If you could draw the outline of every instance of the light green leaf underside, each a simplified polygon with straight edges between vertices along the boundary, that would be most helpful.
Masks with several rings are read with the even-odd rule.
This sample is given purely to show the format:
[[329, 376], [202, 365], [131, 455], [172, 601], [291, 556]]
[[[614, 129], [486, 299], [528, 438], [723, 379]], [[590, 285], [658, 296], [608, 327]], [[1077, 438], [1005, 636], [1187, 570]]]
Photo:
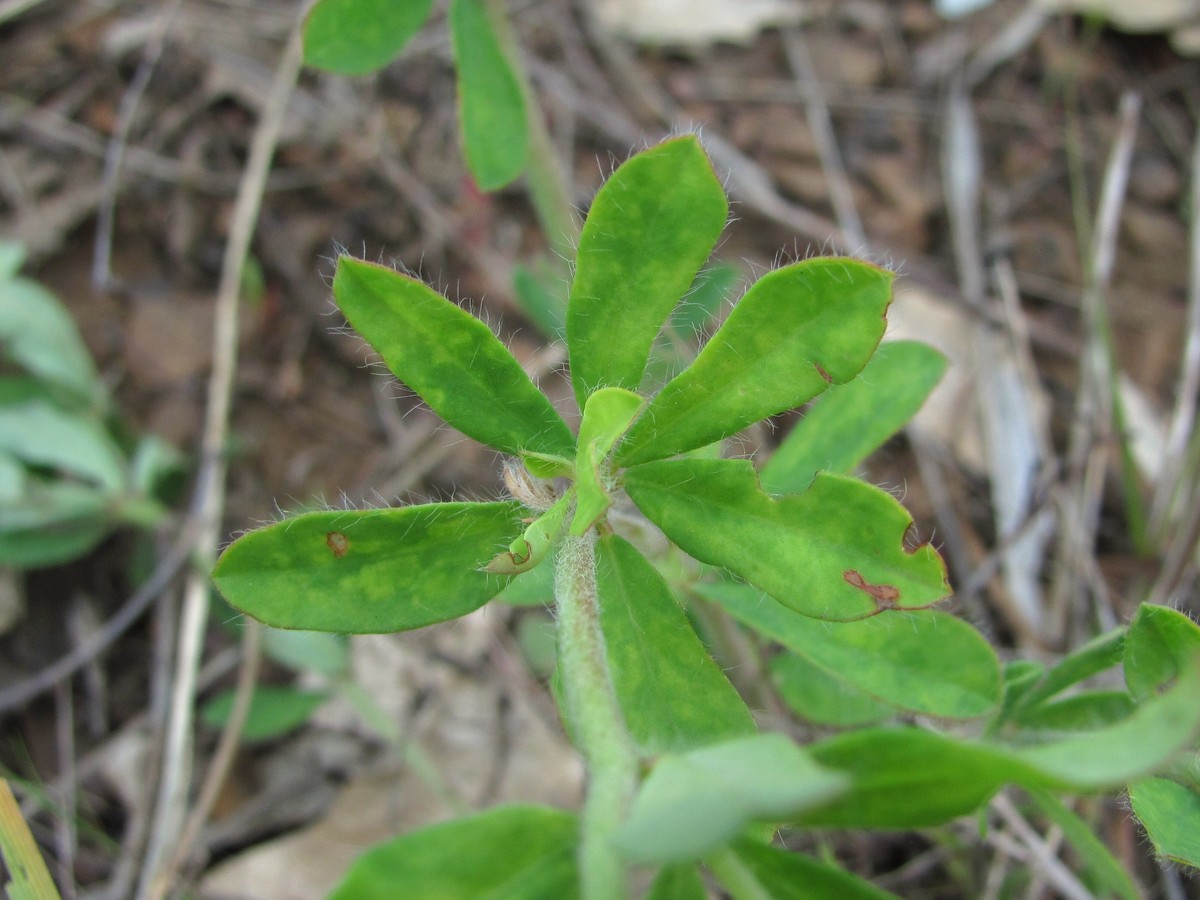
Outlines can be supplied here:
[[652, 344], [668, 314], [691, 285], [725, 225], [728, 209], [725, 194], [697, 138], [690, 136], [669, 140], [630, 159], [616, 170], [597, 193], [581, 232], [567, 314], [567, 332], [572, 380], [581, 410], [589, 394], [603, 385], [636, 389], [642, 378]]
[[442, 503], [392, 509], [315, 512], [301, 515], [243, 535], [221, 555], [212, 575], [216, 586], [232, 605], [263, 622], [277, 627], [349, 633], [382, 633], [412, 629], [461, 616], [485, 604], [506, 581], [502, 578], [478, 569], [523, 530], [521, 505], [513, 502], [494, 503]]
[[600, 600], [601, 624], [616, 693], [631, 734], [645, 756], [685, 750], [726, 738], [753, 733], [756, 727], [749, 710], [702, 644], [659, 573], [629, 542], [610, 534], [600, 539], [597, 549], [597, 587]]
[[0, 520], [0, 564], [25, 568], [58, 564], [83, 555], [97, 545], [115, 524], [111, 495], [100, 489], [69, 481], [33, 479], [25, 480], [21, 497], [6, 500], [2, 506], [3, 516]]
[[574, 458], [574, 439], [568, 427], [514, 358], [486, 325], [424, 284], [385, 267], [343, 257], [339, 260], [333, 293], [348, 321], [379, 353], [389, 368], [454, 428], [490, 447], [515, 456], [527, 451]]
[[1001, 676], [998, 658], [984, 637], [966, 622], [944, 613], [933, 611], [895, 612], [855, 622], [828, 623], [794, 612], [747, 584], [723, 583], [699, 586], [699, 593], [720, 603], [735, 618], [800, 655], [833, 678], [901, 709], [947, 718], [969, 718], [987, 714], [994, 709], [1000, 698]]
[[698, 858], [728, 842], [744, 828], [755, 821], [779, 821], [834, 798], [847, 789], [849, 780], [814, 763], [807, 753], [781, 734], [762, 734], [713, 745], [681, 755], [661, 758], [641, 787], [627, 822], [618, 832], [613, 842], [626, 858], [636, 863], [685, 861]]
[[902, 544], [912, 519], [891, 495], [856, 479], [820, 473], [805, 493], [773, 499], [759, 489], [756, 474], [750, 461], [681, 459], [639, 465], [625, 472], [625, 488], [634, 502], [680, 548], [702, 562], [723, 567], [795, 610], [817, 618], [840, 622], [865, 618], [885, 609], [923, 608], [949, 595], [944, 563], [933, 548], [925, 544], [909, 553]]
[[7, 278], [0, 274], [0, 357], [15, 363], [43, 383], [64, 391], [77, 403], [99, 409], [106, 404], [106, 394], [91, 357], [69, 312], [57, 297], [36, 282], [20, 277]]
[[0, 407], [0, 450], [31, 465], [52, 468], [94, 483], [110, 493], [117, 494], [123, 490], [127, 480], [125, 459], [119, 447], [99, 421], [83, 414], [70, 412], [43, 400], [35, 400], [24, 403]]
[[797, 818], [803, 824], [838, 827], [905, 828], [934, 826], [974, 811], [1004, 784], [1082, 793], [1112, 789], [1163, 768], [1200, 733], [1200, 669], [1194, 660], [1173, 686], [1143, 704], [1122, 722], [1072, 737], [1035, 746], [1012, 747], [997, 743], [969, 742], [915, 728], [859, 730], [828, 739], [809, 747], [814, 758], [826, 767], [847, 772], [853, 777], [853, 789], [836, 803]]
[[1164, 778], [1149, 778], [1135, 783], [1130, 790], [1130, 798], [1134, 813], [1141, 822], [1152, 842], [1156, 853], [1175, 862], [1200, 868], [1200, 794], [1177, 782]]
[[937, 350], [917, 342], [897, 341], [882, 344], [859, 375], [844, 384], [831, 386], [808, 408], [760, 471], [760, 479], [764, 490], [771, 494], [794, 493], [806, 489], [817, 471], [849, 474], [912, 418], [940, 379], [946, 368], [946, 359]]
[[525, 168], [528, 144], [525, 103], [519, 83], [502, 51], [483, 3], [478, 0], [453, 0], [449, 15], [458, 81], [459, 119], [467, 162], [478, 185], [484, 191], [496, 190], [517, 178]]
[[840, 868], [805, 855], [770, 846], [747, 838], [741, 838], [732, 845], [733, 852], [750, 871], [771, 900], [886, 900], [895, 896]]
[[[260, 686], [255, 689], [239, 738], [247, 742], [265, 741], [285, 734], [303, 725], [329, 697], [325, 692], [300, 690], [286, 686]], [[224, 728], [232, 713], [237, 691], [227, 690], [217, 695], [203, 706], [199, 717], [205, 724], [216, 729]]]
[[393, 59], [425, 22], [433, 6], [433, 0], [319, 0], [309, 13], [304, 26], [304, 61], [309, 66], [348, 75], [364, 74], [383, 67]]
[[645, 404], [645, 400], [637, 394], [620, 388], [609, 387], [598, 390], [587, 398], [579, 431], [575, 476], [577, 504], [571, 531], [573, 535], [580, 536], [600, 518], [613, 503], [607, 483], [606, 460], [612, 448]]
[[752, 285], [723, 324], [702, 349], [695, 361], [653, 398], [641, 419], [633, 425], [616, 454], [622, 466], [664, 458], [712, 443], [762, 419], [806, 403], [831, 385], [849, 381], [862, 370], [879, 343], [886, 325], [885, 312], [891, 300], [892, 273], [872, 265], [847, 258], [815, 258], [769, 272]]
[[549, 897], [570, 900], [578, 896], [578, 877], [574, 859], [577, 824], [574, 816], [553, 808], [505, 805], [468, 817], [425, 827], [379, 845], [360, 856], [330, 896], [330, 900], [449, 900], [455, 898], [478, 900], [544, 900]]

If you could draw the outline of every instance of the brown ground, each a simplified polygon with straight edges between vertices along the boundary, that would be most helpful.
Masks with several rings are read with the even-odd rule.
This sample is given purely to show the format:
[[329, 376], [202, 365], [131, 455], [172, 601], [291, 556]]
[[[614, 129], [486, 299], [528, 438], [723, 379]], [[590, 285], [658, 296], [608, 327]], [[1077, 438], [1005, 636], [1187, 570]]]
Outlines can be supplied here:
[[[922, 531], [941, 540], [959, 591], [955, 605], [1009, 651], [1053, 654], [1126, 617], [1147, 594], [1196, 611], [1194, 533], [1178, 521], [1138, 555], [1112, 465], [1091, 555], [1049, 539], [1029, 580], [997, 571], [994, 496], [1018, 489], [1005, 477], [1023, 464], [979, 443], [979, 402], [997, 389], [980, 357], [1019, 361], [1018, 393], [1040, 412], [1030, 508], [1071, 519], [1081, 460], [1069, 453], [1084, 354], [1095, 343], [1085, 310], [1096, 257], [1091, 234], [1126, 91], [1141, 98], [1107, 301], [1130, 410], [1129, 427], [1159, 452], [1177, 391], [1193, 236], [1185, 225], [1200, 96], [1200, 61], [1179, 56], [1161, 35], [1130, 36], [1051, 16], [1013, 45], [1000, 37], [1026, 8], [1013, 0], [958, 23], [943, 22], [923, 0], [812, 3], [802, 32], [766, 32], [747, 46], [642, 50], [586, 28], [580, 3], [512, 4], [555, 135], [573, 158], [575, 197], [583, 208], [606, 170], [642, 143], [698, 125], [731, 189], [736, 219], [719, 253], [752, 273], [778, 259], [843, 245], [829, 191], [840, 175], [849, 185], [870, 255], [905, 272], [895, 317], [908, 333], [944, 347], [956, 362], [955, 397], [877, 457], [867, 477], [902, 489]], [[541, 352], [541, 340], [515, 307], [504, 268], [536, 257], [544, 243], [520, 186], [489, 197], [471, 187], [456, 146], [452, 74], [441, 18], [378, 78], [348, 79], [304, 72], [289, 108], [251, 250], [264, 286], [243, 304], [223, 536], [309, 503], [486, 494], [496, 489], [497, 457], [457, 438], [393, 384], [364, 369], [361, 342], [337, 331], [327, 285], [337, 248], [405, 264], [454, 296], [477, 301], [525, 360]], [[151, 54], [167, 3], [46, 1], [0, 21], [0, 233], [26, 242], [33, 275], [68, 303], [127, 423], [195, 454], [203, 426], [216, 288], [240, 176], [297, 3], [182, 0], [127, 129], [121, 112]], [[126, 896], [138, 879], [161, 740], [180, 590], [175, 584], [135, 626], [75, 679], [5, 714], [2, 762], [19, 777], [50, 789], [52, 802], [26, 804], [40, 840], [86, 896]], [[445, 813], [436, 789], [340, 700], [288, 738], [244, 748], [184, 871], [204, 896], [321, 897], [362, 845]], [[520, 649], [542, 614], [491, 610], [417, 635], [355, 639], [353, 676], [469, 808], [509, 799], [573, 804], [580, 774], [544, 688]], [[0, 675], [9, 687], [42, 670], [113, 614], [181, 525], [175, 521], [156, 547], [120, 533], [85, 561], [23, 577], [24, 616], [0, 640]], [[1001, 840], [977, 841], [970, 822], [955, 838], [857, 838], [836, 844], [844, 863], [905, 896], [982, 896], [1004, 884], [1033, 897], [1058, 894]], [[1154, 896], [1183, 896], [1180, 875], [1163, 876], [1129, 817], [1114, 805], [1081, 806]], [[240, 626], [215, 614], [206, 637], [202, 699], [233, 682]], [[943, 173], [981, 167], [979, 222], [963, 223]], [[967, 74], [978, 147], [955, 143], [953, 86]], [[814, 94], [830, 113], [841, 161], [822, 160], [811, 117]], [[116, 214], [107, 284], [92, 276], [99, 220]], [[116, 202], [105, 193], [104, 155], [126, 141]], [[263, 678], [285, 684], [297, 676], [268, 659]], [[216, 732], [200, 729], [198, 768], [210, 757]], [[1114, 448], [1113, 433], [1103, 422], [1085, 445]], [[801, 39], [812, 61], [809, 75], [788, 59]], [[1036, 611], [1022, 612], [1019, 581], [1034, 592]], [[1153, 471], [1141, 472], [1146, 497], [1157, 490]], [[1162, 567], [1173, 547], [1185, 563]]]

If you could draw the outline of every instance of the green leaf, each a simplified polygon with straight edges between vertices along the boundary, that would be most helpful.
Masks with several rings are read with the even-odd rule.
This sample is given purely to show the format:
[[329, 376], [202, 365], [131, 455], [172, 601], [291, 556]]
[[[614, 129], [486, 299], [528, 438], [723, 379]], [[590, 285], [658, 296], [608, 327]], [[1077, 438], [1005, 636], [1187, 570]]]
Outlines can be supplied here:
[[707, 900], [708, 894], [696, 866], [688, 864], [678, 864], [663, 867], [657, 875], [646, 900]]
[[86, 485], [63, 481], [46, 481], [32, 478], [26, 480], [22, 498], [0, 504], [0, 564], [28, 568], [58, 564], [80, 557], [94, 548], [114, 528], [111, 512], [112, 497], [105, 491]]
[[552, 808], [528, 806], [502, 806], [472, 816], [430, 826], [383, 843], [360, 856], [330, 896], [330, 900], [447, 900], [466, 897], [475, 900], [571, 900], [579, 895], [575, 861], [576, 817]]
[[771, 659], [769, 665], [771, 676], [782, 699], [797, 715], [814, 724], [843, 728], [877, 723], [894, 713], [894, 708], [852, 686], [837, 676], [815, 665], [802, 656], [791, 653], [781, 653]]
[[1064, 690], [1114, 666], [1121, 662], [1125, 637], [1125, 628], [1118, 628], [1094, 638], [1068, 655], [1038, 677], [1032, 685], [1023, 688], [1019, 700], [1014, 703], [1012, 715], [1018, 716], [1051, 698]]
[[597, 547], [597, 584], [607, 656], [617, 696], [631, 734], [645, 755], [684, 750], [735, 736], [755, 732], [755, 723], [745, 704], [703, 646], [657, 570], [629, 542], [612, 534], [601, 538]]
[[232, 605], [265, 623], [276, 627], [345, 633], [382, 633], [411, 629], [461, 616], [478, 608], [497, 593], [502, 580], [478, 569], [523, 529], [520, 505], [514, 502], [489, 503], [441, 503], [392, 509], [314, 512], [298, 516], [243, 535], [221, 555], [213, 572], [214, 583]]
[[1135, 783], [1130, 790], [1130, 798], [1134, 813], [1141, 822], [1159, 855], [1174, 862], [1200, 868], [1200, 794], [1174, 781], [1164, 778], [1148, 778]]
[[[299, 690], [288, 687], [257, 687], [254, 692], [240, 738], [247, 742], [259, 742], [282, 736], [306, 723], [316, 709], [329, 698], [325, 692]], [[205, 704], [201, 711], [200, 718], [208, 726], [218, 729], [223, 728], [229, 719], [237, 692], [230, 690], [221, 693]]]
[[740, 267], [726, 263], [719, 263], [708, 267], [698, 274], [692, 286], [670, 316], [669, 327], [676, 339], [690, 342], [696, 340], [697, 336], [714, 318], [742, 275]]
[[527, 451], [574, 458], [576, 445], [568, 427], [514, 358], [486, 325], [420, 282], [384, 267], [344, 257], [340, 258], [333, 286], [337, 301], [352, 326], [380, 353], [388, 367], [453, 427], [480, 442], [515, 456]]
[[580, 236], [567, 316], [567, 331], [572, 381], [581, 410], [589, 394], [603, 385], [635, 390], [639, 385], [655, 338], [667, 316], [692, 283], [724, 227], [728, 211], [726, 196], [698, 140], [693, 135], [670, 140], [635, 156], [618, 168], [596, 195]]
[[625, 488], [639, 509], [683, 550], [703, 563], [724, 567], [800, 613], [834, 621], [855, 621], [889, 609], [924, 608], [950, 594], [944, 562], [927, 543], [910, 552], [902, 544], [913, 519], [890, 494], [856, 479], [820, 473], [806, 492], [774, 499], [760, 491], [753, 466], [748, 460], [699, 460], [681, 459], [640, 465], [625, 472]]
[[519, 83], [503, 53], [484, 4], [478, 0], [453, 0], [449, 16], [458, 81], [459, 119], [467, 162], [478, 185], [484, 191], [496, 190], [517, 178], [525, 168], [528, 145], [525, 103]]
[[9, 453], [0, 451], [0, 509], [4, 508], [5, 504], [18, 501], [27, 489], [28, 475], [24, 467], [17, 458]]
[[319, 0], [309, 13], [304, 26], [304, 62], [309, 66], [348, 75], [364, 74], [383, 67], [395, 57], [425, 22], [433, 6], [433, 0]]
[[535, 567], [514, 577], [504, 589], [497, 594], [494, 599], [517, 607], [537, 606], [552, 607], [554, 603], [554, 570], [552, 565]]
[[0, 240], [0, 281], [14, 279], [27, 258], [24, 246], [19, 242], [6, 240]]
[[1044, 788], [1077, 792], [1107, 791], [1163, 768], [1200, 734], [1200, 660], [1194, 660], [1169, 689], [1146, 702], [1120, 723], [1033, 747], [1012, 747], [995, 743], [969, 742], [915, 728], [867, 729], [842, 734], [810, 746], [808, 751], [821, 765], [852, 775], [852, 789], [836, 802], [798, 817], [802, 825], [865, 828], [916, 828], [937, 825], [974, 811], [1005, 783], [1015, 783], [1027, 789]]
[[636, 798], [630, 817], [614, 838], [614, 844], [627, 859], [634, 863], [679, 862], [698, 858], [726, 843], [754, 821], [777, 821], [838, 796], [847, 788], [849, 780], [814, 763], [807, 753], [780, 734], [762, 734], [705, 747], [683, 755], [662, 757], [644, 782]]
[[1031, 767], [1016, 761], [1004, 748], [968, 742], [914, 727], [852, 730], [809, 746], [810, 754], [823, 766], [851, 775], [851, 790], [831, 804], [796, 817], [804, 825], [856, 828], [923, 828], [941, 824], [975, 811], [1007, 782], [1014, 781], [1039, 787], [1051, 785]]
[[1081, 790], [1106, 789], [1154, 773], [1200, 736], [1200, 651], [1186, 660], [1186, 668], [1181, 668], [1174, 684], [1142, 702], [1133, 713], [1116, 723], [1051, 742], [1020, 749], [1017, 753], [1021, 759], [1034, 765], [1043, 772]]
[[349, 664], [349, 645], [345, 636], [326, 632], [262, 628], [261, 635], [263, 652], [273, 660], [296, 671], [313, 671], [331, 679], [336, 679], [347, 671]]
[[806, 411], [760, 471], [760, 480], [764, 490], [773, 494], [800, 492], [807, 488], [817, 471], [849, 474], [912, 418], [943, 375], [947, 362], [941, 353], [927, 345], [908, 341], [883, 343], [858, 376], [843, 384], [832, 385]]
[[831, 385], [849, 381], [860, 372], [875, 351], [886, 325], [886, 310], [891, 300], [892, 273], [863, 262], [842, 258], [809, 259], [768, 273], [753, 284], [718, 331], [708, 341], [694, 362], [653, 398], [641, 419], [631, 428], [617, 452], [617, 462], [629, 466], [671, 456], [725, 438], [762, 419], [806, 403]]
[[32, 401], [21, 405], [0, 407], [0, 449], [32, 465], [48, 467], [93, 482], [114, 495], [123, 491], [126, 480], [126, 462], [120, 450], [107, 432], [96, 420], [79, 413], [69, 412], [44, 401]]
[[519, 306], [547, 340], [561, 340], [565, 337], [566, 301], [560, 272], [545, 265], [533, 267], [517, 264], [513, 277], [513, 292]]
[[575, 481], [577, 504], [571, 531], [572, 536], [581, 536], [604, 515], [613, 502], [610, 492], [612, 477], [607, 462], [610, 451], [645, 404], [645, 399], [634, 393], [620, 388], [610, 387], [597, 390], [587, 398], [579, 431]]
[[1041, 813], [1060, 828], [1081, 859], [1080, 875], [1085, 884], [1096, 894], [1103, 897], [1114, 896], [1127, 900], [1138, 900], [1140, 893], [1127, 871], [1083, 820], [1060, 801], [1047, 792], [1037, 789], [1028, 791], [1030, 798]]
[[1015, 720], [1022, 730], [1037, 732], [1039, 739], [1049, 732], [1065, 733], [1091, 730], [1118, 722], [1130, 715], [1136, 707], [1131, 697], [1124, 691], [1104, 691], [1083, 692], [1063, 699], [1038, 705], [1022, 712]]
[[736, 856], [752, 874], [767, 896], [774, 900], [884, 900], [895, 896], [840, 868], [817, 860], [805, 855], [766, 845], [758, 841], [742, 838], [734, 843], [732, 849]]
[[566, 516], [573, 506], [573, 494], [569, 490], [547, 510], [530, 523], [520, 536], [512, 541], [507, 550], [499, 552], [483, 569], [490, 573], [504, 575], [517, 575], [528, 571], [538, 566], [550, 552], [564, 528]]
[[66, 391], [71, 397], [86, 406], [102, 409], [106, 402], [106, 393], [90, 355], [69, 312], [54, 295], [37, 283], [24, 278], [0, 279], [0, 358], [9, 359], [38, 379]]
[[746, 585], [727, 583], [698, 586], [700, 594], [719, 603], [737, 619], [798, 654], [829, 677], [898, 708], [945, 718], [968, 718], [987, 714], [999, 703], [1001, 684], [999, 662], [988, 641], [966, 622], [937, 611], [895, 612], [855, 622], [831, 624], [799, 614]]
[[1200, 627], [1185, 615], [1167, 607], [1141, 604], [1125, 638], [1124, 647], [1124, 668], [1126, 683], [1135, 699], [1140, 700], [1153, 695], [1160, 685], [1176, 677], [1200, 649]]

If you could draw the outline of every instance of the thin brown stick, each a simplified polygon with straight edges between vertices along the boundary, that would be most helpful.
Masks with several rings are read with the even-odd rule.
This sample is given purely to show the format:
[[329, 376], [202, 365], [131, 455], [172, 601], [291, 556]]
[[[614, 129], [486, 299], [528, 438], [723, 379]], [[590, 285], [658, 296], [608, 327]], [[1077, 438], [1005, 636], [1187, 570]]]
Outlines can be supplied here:
[[820, 161], [827, 180], [830, 200], [843, 233], [852, 245], [842, 248], [845, 253], [863, 252], [867, 244], [867, 238], [855, 202], [852, 188], [844, 166], [823, 90], [805, 42], [800, 32], [794, 29], [783, 31], [784, 48], [790, 66], [800, 86], [805, 106], [807, 120], [812, 131]]
[[260, 669], [261, 655], [260, 649], [261, 627], [257, 621], [246, 618], [242, 634], [242, 664], [238, 675], [232, 707], [209, 766], [201, 789], [186, 822], [172, 856], [161, 877], [163, 885], [171, 885], [185, 862], [210, 815], [234, 761], [256, 686]]
[[1009, 799], [1003, 794], [999, 794], [991, 802], [990, 807], [997, 812], [1014, 835], [1029, 852], [1028, 861], [1035, 872], [1045, 878], [1060, 895], [1071, 900], [1093, 900], [1093, 895], [1057, 857], [1049, 842], [1039, 834], [1024, 818]]
[[191, 766], [192, 714], [201, 648], [209, 607], [209, 573], [219, 544], [226, 469], [225, 452], [236, 367], [239, 289], [271, 162], [282, 129], [286, 108], [303, 63], [299, 17], [281, 58], [252, 143], [236, 201], [217, 294], [213, 342], [213, 359], [195, 495], [199, 536], [197, 544], [198, 566], [190, 574], [185, 590], [169, 721], [151, 838], [140, 880], [139, 897], [161, 897], [170, 886], [162, 881], [168, 870], [168, 849], [176, 843], [182, 825]]

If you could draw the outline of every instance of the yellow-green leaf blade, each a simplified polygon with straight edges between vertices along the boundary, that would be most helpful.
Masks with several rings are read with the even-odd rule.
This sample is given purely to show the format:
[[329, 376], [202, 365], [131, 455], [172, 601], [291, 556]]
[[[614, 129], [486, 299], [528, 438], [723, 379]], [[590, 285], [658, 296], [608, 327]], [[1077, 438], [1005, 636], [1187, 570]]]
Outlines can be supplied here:
[[754, 732], [755, 725], [749, 710], [702, 644], [659, 573], [631, 544], [614, 534], [601, 538], [597, 547], [597, 584], [606, 649], [614, 686], [631, 734], [644, 755], [683, 751], [712, 742]]
[[769, 272], [754, 283], [691, 365], [656, 394], [617, 452], [617, 461], [626, 466], [662, 458], [710, 444], [764, 418], [801, 405], [834, 384], [846, 383], [861, 371], [874, 352], [884, 332], [886, 310], [891, 300], [892, 273], [870, 264], [846, 258], [815, 258]]
[[724, 227], [728, 211], [726, 196], [697, 138], [690, 136], [670, 140], [635, 156], [618, 168], [596, 195], [580, 237], [567, 314], [567, 337], [574, 388], [581, 410], [588, 395], [602, 385], [636, 389], [642, 378], [653, 341], [673, 307], [690, 287]]
[[700, 561], [727, 569], [794, 610], [818, 618], [844, 622], [864, 618], [885, 610], [923, 608], [949, 595], [944, 562], [933, 548], [925, 544], [910, 552], [902, 544], [912, 518], [891, 495], [858, 480], [821, 473], [805, 493], [772, 499], [759, 489], [755, 471], [749, 461], [680, 459], [636, 466], [625, 473], [625, 488], [634, 502], [679, 547]]
[[526, 451], [570, 458], [575, 456], [575, 443], [569, 428], [502, 343], [485, 324], [420, 282], [382, 266], [344, 257], [340, 258], [334, 282], [334, 295], [348, 321], [379, 353], [389, 368], [453, 427], [480, 442], [516, 457]]
[[327, 511], [304, 514], [243, 535], [221, 555], [212, 575], [216, 586], [231, 604], [269, 626], [346, 633], [384, 633], [416, 628], [461, 616], [485, 604], [506, 581], [479, 568], [522, 532], [521, 506], [513, 502], [495, 503], [445, 503], [376, 510]]

